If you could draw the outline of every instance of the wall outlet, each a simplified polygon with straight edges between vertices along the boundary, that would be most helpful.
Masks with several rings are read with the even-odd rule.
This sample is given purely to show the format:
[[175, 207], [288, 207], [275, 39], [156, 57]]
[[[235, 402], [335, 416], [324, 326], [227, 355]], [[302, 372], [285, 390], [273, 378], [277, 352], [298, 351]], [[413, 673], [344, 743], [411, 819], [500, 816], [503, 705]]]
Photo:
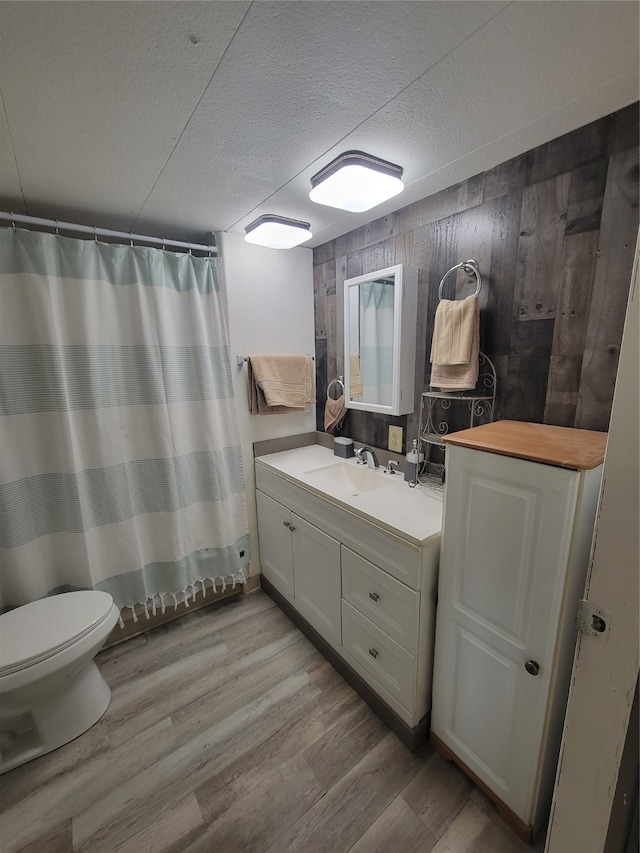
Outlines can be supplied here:
[[399, 426], [389, 426], [388, 443], [388, 450], [399, 453], [402, 453], [403, 449], [403, 427]]

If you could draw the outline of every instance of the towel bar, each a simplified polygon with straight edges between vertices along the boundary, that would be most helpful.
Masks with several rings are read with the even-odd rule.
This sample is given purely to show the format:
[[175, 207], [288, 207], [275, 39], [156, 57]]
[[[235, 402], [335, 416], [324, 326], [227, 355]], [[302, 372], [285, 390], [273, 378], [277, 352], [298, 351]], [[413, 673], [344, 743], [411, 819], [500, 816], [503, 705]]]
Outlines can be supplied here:
[[471, 259], [467, 261], [459, 263], [446, 272], [440, 282], [438, 294], [438, 299], [441, 300], [442, 296], [443, 287], [446, 281], [451, 274], [461, 269], [469, 276], [474, 275], [477, 283], [476, 290], [474, 295], [477, 297], [481, 291], [482, 282], [477, 261]]
[[[238, 366], [241, 366], [249, 360], [249, 356], [237, 354], [236, 357], [236, 362]], [[308, 356], [313, 360], [315, 360], [315, 356]]]
[[334, 384], [338, 384], [342, 389], [342, 393], [344, 396], [345, 388], [344, 383], [341, 375], [340, 377], [335, 378], [328, 384], [327, 389], [327, 399], [331, 399], [329, 393]]

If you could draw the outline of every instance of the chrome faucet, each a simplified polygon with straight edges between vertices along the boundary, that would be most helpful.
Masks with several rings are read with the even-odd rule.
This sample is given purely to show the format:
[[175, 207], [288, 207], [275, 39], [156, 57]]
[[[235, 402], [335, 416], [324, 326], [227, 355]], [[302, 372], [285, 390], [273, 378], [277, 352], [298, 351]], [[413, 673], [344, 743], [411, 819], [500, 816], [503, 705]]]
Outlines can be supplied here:
[[372, 469], [377, 469], [379, 465], [377, 458], [373, 450], [366, 446], [364, 446], [355, 451], [355, 455], [357, 464], [367, 464], [368, 467]]

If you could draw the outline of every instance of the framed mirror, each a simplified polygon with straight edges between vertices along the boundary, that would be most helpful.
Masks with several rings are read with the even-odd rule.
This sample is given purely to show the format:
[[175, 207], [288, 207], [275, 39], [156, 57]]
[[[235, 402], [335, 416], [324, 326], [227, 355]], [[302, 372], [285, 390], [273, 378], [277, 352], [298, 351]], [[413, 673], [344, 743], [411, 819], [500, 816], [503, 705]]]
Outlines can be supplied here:
[[344, 375], [346, 406], [353, 409], [397, 415], [411, 413], [414, 409], [415, 358], [417, 297], [417, 271], [400, 264], [344, 281]]

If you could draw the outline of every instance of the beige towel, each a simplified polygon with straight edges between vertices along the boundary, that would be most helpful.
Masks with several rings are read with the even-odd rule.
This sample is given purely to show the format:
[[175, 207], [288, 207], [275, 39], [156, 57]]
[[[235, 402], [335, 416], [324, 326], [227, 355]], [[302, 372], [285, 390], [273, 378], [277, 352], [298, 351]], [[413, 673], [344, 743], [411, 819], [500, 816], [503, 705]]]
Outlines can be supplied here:
[[342, 394], [334, 400], [328, 397], [325, 404], [324, 422], [325, 432], [332, 432], [339, 428], [346, 415], [347, 411], [344, 394]]
[[270, 414], [291, 413], [296, 411], [308, 412], [310, 403], [315, 402], [315, 375], [313, 359], [305, 355], [261, 355], [249, 357], [248, 369], [249, 395], [249, 409], [251, 414]]
[[436, 365], [461, 365], [470, 363], [474, 335], [477, 331], [478, 313], [477, 298], [475, 294], [461, 300], [440, 300], [436, 310], [430, 360]]
[[350, 354], [350, 399], [354, 399], [363, 395], [363, 385], [360, 370], [360, 360], [358, 355]]
[[[471, 312], [464, 314], [465, 328], [468, 324], [470, 328], [462, 333], [453, 332], [449, 337], [453, 344], [449, 347], [445, 341], [442, 347], [442, 356], [440, 341], [436, 342], [436, 329], [438, 325], [438, 313], [442, 304], [449, 300], [441, 300], [436, 313], [436, 324], [431, 354], [432, 368], [430, 385], [445, 391], [464, 390], [475, 389], [478, 379], [479, 331], [479, 314], [477, 298], [473, 295], [457, 304], [462, 305], [471, 299]], [[458, 359], [466, 345], [466, 340], [470, 336], [468, 359], [466, 363], [462, 363], [457, 360], [441, 363], [434, 359], [434, 353], [441, 358], [453, 358]]]

